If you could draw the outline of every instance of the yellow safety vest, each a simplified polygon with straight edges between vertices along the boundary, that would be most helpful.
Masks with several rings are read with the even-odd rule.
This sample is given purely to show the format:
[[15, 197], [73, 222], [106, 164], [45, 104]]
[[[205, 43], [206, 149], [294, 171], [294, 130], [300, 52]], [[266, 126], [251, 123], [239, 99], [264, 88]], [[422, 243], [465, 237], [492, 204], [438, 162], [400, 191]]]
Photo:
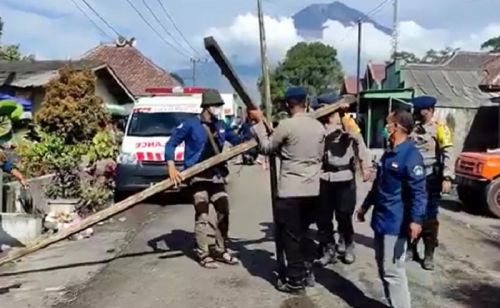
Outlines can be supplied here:
[[447, 125], [443, 123], [438, 123], [437, 126], [437, 141], [440, 148], [443, 148], [448, 147], [453, 145], [453, 139], [451, 131]]
[[359, 134], [361, 131], [355, 120], [349, 115], [346, 113], [342, 119], [342, 123], [344, 124], [346, 130], [347, 130], [353, 133]]

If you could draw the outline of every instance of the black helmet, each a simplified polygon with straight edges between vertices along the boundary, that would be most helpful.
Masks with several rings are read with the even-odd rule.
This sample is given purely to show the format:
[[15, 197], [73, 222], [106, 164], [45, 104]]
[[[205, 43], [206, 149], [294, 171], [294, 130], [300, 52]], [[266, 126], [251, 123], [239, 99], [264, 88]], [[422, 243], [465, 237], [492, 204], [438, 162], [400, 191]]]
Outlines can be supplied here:
[[202, 108], [207, 107], [219, 107], [224, 105], [224, 102], [220, 94], [217, 90], [213, 89], [208, 89], [203, 92], [202, 97], [202, 101], [201, 106]]

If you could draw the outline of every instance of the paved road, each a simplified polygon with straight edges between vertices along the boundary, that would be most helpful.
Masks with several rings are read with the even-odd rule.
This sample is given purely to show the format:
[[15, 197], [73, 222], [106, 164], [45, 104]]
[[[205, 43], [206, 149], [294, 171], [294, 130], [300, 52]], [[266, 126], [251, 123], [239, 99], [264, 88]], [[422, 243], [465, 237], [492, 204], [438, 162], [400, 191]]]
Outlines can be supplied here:
[[[377, 277], [372, 246], [372, 234], [367, 224], [356, 224], [358, 261], [353, 265], [338, 264], [317, 272], [318, 286], [309, 290], [307, 297], [291, 297], [275, 291], [272, 284], [273, 254], [274, 248], [270, 226], [271, 217], [267, 174], [257, 167], [245, 168], [237, 175], [237, 166], [233, 171], [229, 188], [232, 205], [231, 230], [235, 250], [240, 252], [241, 266], [224, 266], [216, 270], [207, 270], [200, 267], [192, 260], [192, 247], [193, 211], [191, 206], [181, 204], [160, 208], [152, 220], [144, 226], [117, 259], [112, 262], [90, 283], [75, 289], [66, 296], [67, 302], [58, 306], [79, 308], [96, 307], [116, 308], [197, 307], [207, 308], [302, 307], [384, 307], [380, 283]], [[408, 270], [414, 307], [500, 307], [500, 263], [498, 259], [500, 243], [494, 232], [500, 232], [500, 222], [493, 220], [473, 217], [447, 211], [443, 214], [441, 239], [442, 243], [437, 258], [437, 270], [433, 273], [423, 271], [416, 263], [409, 263]], [[164, 251], [154, 252], [151, 247], [155, 243]], [[367, 190], [364, 186], [360, 191], [360, 197]]]

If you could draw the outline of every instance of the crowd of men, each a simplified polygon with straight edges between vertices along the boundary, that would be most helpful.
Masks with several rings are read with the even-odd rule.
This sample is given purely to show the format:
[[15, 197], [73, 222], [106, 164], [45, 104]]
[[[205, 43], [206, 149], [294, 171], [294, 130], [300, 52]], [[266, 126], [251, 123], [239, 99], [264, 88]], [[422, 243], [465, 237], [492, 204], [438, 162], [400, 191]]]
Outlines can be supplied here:
[[[169, 176], [176, 183], [183, 181], [174, 164], [174, 150], [180, 143], [185, 142], [185, 167], [190, 167], [221, 152], [225, 142], [235, 145], [252, 137], [257, 140], [260, 153], [266, 155], [276, 154], [280, 161], [280, 168], [275, 215], [276, 240], [282, 245], [286, 262], [283, 273], [276, 286], [280, 291], [302, 295], [308, 286], [314, 285], [314, 265], [325, 266], [339, 259], [348, 264], [355, 262], [353, 215], [356, 204], [356, 180], [370, 181], [376, 174], [371, 191], [356, 212], [357, 219], [362, 222], [368, 210], [373, 207], [371, 226], [373, 230], [376, 261], [388, 302], [394, 307], [411, 307], [405, 264], [407, 259], [420, 260], [415, 246], [422, 237], [425, 247], [425, 256], [421, 266], [429, 271], [434, 268], [433, 255], [438, 243], [438, 203], [441, 192], [450, 192], [453, 173], [450, 155], [452, 145], [450, 132], [445, 125], [436, 122], [433, 118], [435, 99], [431, 97], [417, 97], [412, 101], [414, 113], [404, 110], [392, 110], [387, 117], [387, 149], [377, 165], [376, 171], [359, 129], [347, 112], [349, 105], [341, 105], [337, 111], [318, 120], [307, 115], [307, 94], [305, 88], [289, 88], [285, 96], [286, 106], [290, 116], [274, 128], [258, 109], [249, 111], [244, 137], [236, 134], [215, 116], [215, 108], [224, 104], [218, 91], [208, 90], [202, 96], [202, 111], [199, 118], [190, 119], [178, 126], [166, 146]], [[189, 180], [195, 211], [195, 237], [199, 265], [209, 269], [216, 269], [219, 262], [235, 265], [240, 261], [227, 250], [229, 222], [229, 204], [223, 180], [228, 173], [227, 166], [223, 163]], [[317, 224], [318, 250], [312, 250], [307, 234], [311, 224]], [[319, 97], [314, 108], [336, 103], [339, 99], [332, 95]], [[211, 224], [208, 216], [210, 203], [215, 208], [217, 224]], [[338, 240], [334, 237], [333, 216], [337, 220]]]

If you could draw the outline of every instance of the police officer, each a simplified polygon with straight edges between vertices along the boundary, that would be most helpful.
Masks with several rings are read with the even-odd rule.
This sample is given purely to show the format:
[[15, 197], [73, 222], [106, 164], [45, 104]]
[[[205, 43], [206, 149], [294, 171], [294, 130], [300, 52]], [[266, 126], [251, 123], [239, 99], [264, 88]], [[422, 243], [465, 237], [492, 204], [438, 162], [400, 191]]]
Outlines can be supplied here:
[[21, 172], [16, 166], [14, 162], [11, 158], [8, 158], [6, 153], [4, 149], [0, 148], [0, 167], [2, 171], [10, 174], [15, 177], [21, 186], [25, 189], [28, 187], [26, 180]]
[[259, 144], [260, 151], [265, 155], [277, 152], [281, 162], [278, 189], [278, 198], [276, 206], [276, 213], [277, 229], [279, 233], [276, 237], [283, 240], [284, 252], [287, 263], [285, 274], [286, 278], [283, 284], [278, 283], [277, 287], [280, 291], [292, 293], [303, 293], [306, 285], [308, 272], [306, 262], [313, 253], [308, 251], [307, 239], [306, 235], [315, 212], [320, 189], [320, 179], [321, 167], [324, 145], [325, 130], [322, 124], [309, 116], [306, 112], [306, 90], [300, 87], [287, 89], [285, 96], [286, 104], [291, 117], [281, 121], [272, 134], [267, 133], [262, 112], [258, 110], [249, 111], [249, 116], [257, 123], [252, 129]]
[[[216, 260], [227, 264], [239, 264], [238, 260], [227, 251], [225, 243], [228, 239], [229, 217], [229, 203], [223, 180], [228, 174], [227, 165], [223, 163], [199, 174], [190, 180], [189, 184], [193, 199], [195, 211], [195, 234], [197, 247], [196, 251], [200, 265], [206, 268], [217, 268]], [[185, 145], [184, 167], [187, 168], [218, 154], [222, 151], [225, 141], [229, 142], [234, 145], [241, 141], [225, 123], [216, 117], [217, 109], [225, 103], [217, 90], [207, 90], [202, 94], [201, 113], [199, 117], [189, 119], [180, 124], [174, 131], [170, 139], [165, 146], [165, 154], [168, 165], [168, 174], [176, 185], [183, 180], [174, 163], [174, 156], [175, 148], [184, 141]], [[209, 220], [209, 206], [211, 202], [217, 214], [217, 223], [215, 227]]]
[[406, 308], [411, 307], [409, 289], [405, 269], [405, 254], [408, 236], [412, 241], [417, 239], [421, 231], [425, 215], [427, 201], [425, 187], [425, 171], [422, 157], [414, 143], [409, 138], [409, 134], [413, 131], [414, 123], [411, 113], [399, 110], [390, 114], [388, 118], [389, 148], [382, 156], [378, 166], [377, 175], [370, 192], [358, 212], [358, 220], [364, 221], [364, 217], [369, 208], [374, 205], [371, 224], [375, 234], [374, 240], [376, 259], [385, 294], [391, 307]]
[[[355, 178], [356, 160], [360, 161], [364, 181], [369, 181], [371, 172], [370, 156], [359, 130], [354, 122], [354, 126], [349, 122], [354, 120], [345, 112], [349, 105], [345, 105], [342, 109], [320, 120], [326, 127], [325, 145], [322, 168], [320, 191], [320, 204], [317, 218], [318, 234], [320, 245], [320, 257], [314, 262], [321, 266], [336, 262], [336, 252], [339, 253], [345, 263], [351, 264], [355, 261], [354, 246], [354, 233], [352, 219], [356, 203], [356, 183]], [[335, 94], [318, 97], [318, 104], [312, 107], [316, 109], [325, 105], [335, 103], [338, 98]], [[339, 244], [337, 245], [334, 237], [333, 222], [332, 223], [334, 213], [338, 224], [339, 238]]]
[[[441, 198], [441, 192], [446, 193], [450, 193], [453, 174], [454, 165], [451, 157], [453, 149], [452, 139], [450, 130], [444, 123], [440, 123], [434, 119], [434, 109], [436, 102], [436, 98], [428, 96], [421, 96], [413, 99], [414, 115], [416, 119], [416, 126], [411, 136], [423, 157], [424, 161], [428, 199], [426, 218], [423, 226], [422, 237], [425, 247], [425, 257], [422, 264], [423, 268], [427, 270], [434, 270], [433, 256], [435, 249], [438, 245], [438, 230], [439, 226], [438, 215], [438, 204]], [[408, 250], [408, 254], [407, 259], [412, 259], [419, 260], [417, 249], [417, 242], [414, 242]]]

